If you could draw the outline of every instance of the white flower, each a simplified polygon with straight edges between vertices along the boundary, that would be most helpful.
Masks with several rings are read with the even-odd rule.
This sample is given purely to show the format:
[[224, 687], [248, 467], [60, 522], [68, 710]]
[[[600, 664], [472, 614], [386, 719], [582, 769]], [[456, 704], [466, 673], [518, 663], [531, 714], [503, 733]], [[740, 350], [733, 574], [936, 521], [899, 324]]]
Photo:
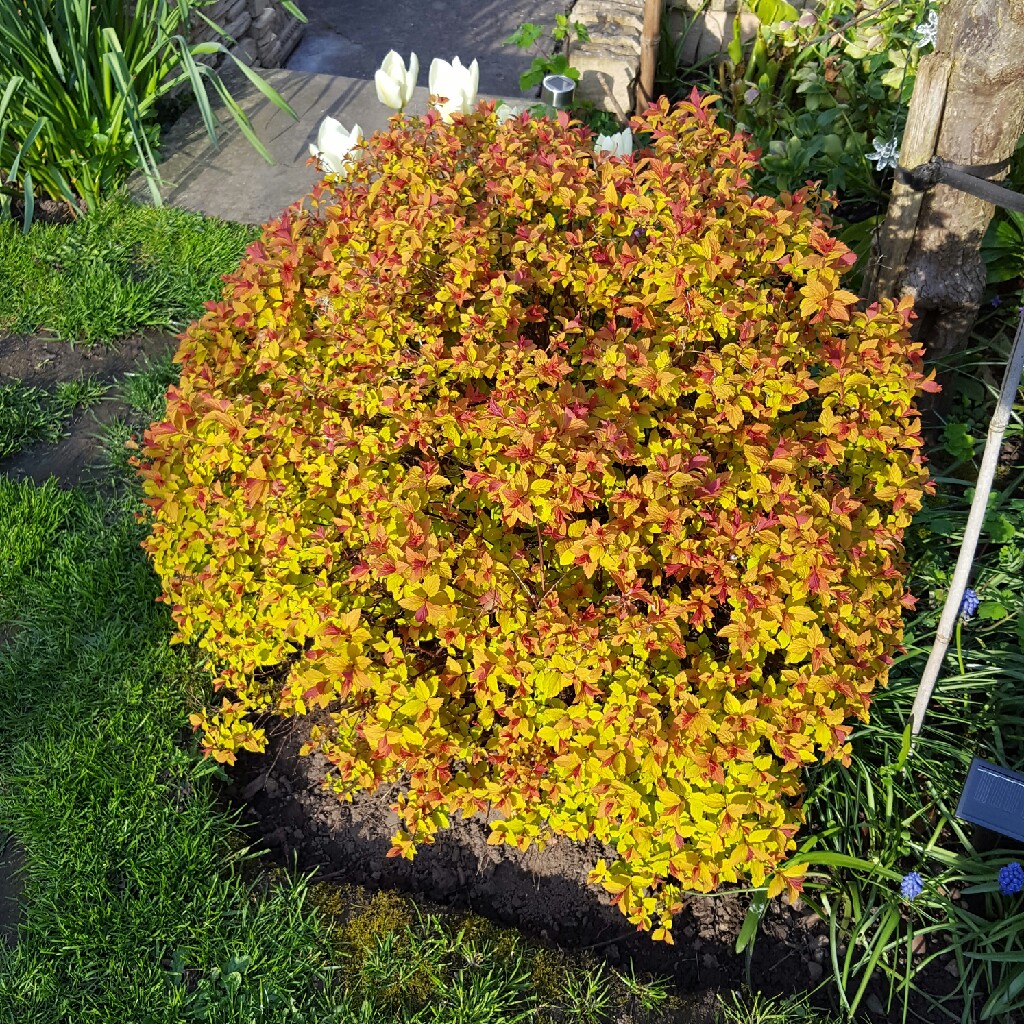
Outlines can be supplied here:
[[930, 10], [925, 21], [915, 28], [915, 34], [917, 38], [915, 45], [921, 47], [930, 46], [934, 46], [937, 38], [937, 22], [938, 16], [936, 10]]
[[508, 104], [502, 102], [498, 108], [496, 114], [499, 124], [503, 124], [512, 119], [520, 116], [526, 108]]
[[876, 163], [876, 169], [881, 171], [887, 168], [895, 169], [898, 165], [899, 149], [899, 142], [895, 137], [881, 143], [878, 139], [873, 140], [873, 153], [867, 155], [867, 159]]
[[594, 145], [595, 153], [606, 152], [613, 156], [624, 157], [632, 153], [633, 146], [632, 130], [628, 127], [613, 136], [598, 135]]
[[744, 93], [744, 102], [749, 105], [755, 103], [758, 99], [760, 95], [759, 87], [755, 86], [750, 86]]
[[[463, 66], [457, 55], [451, 63], [437, 58], [431, 62], [428, 80], [430, 95], [435, 99], [435, 105], [445, 121], [451, 121], [452, 114], [456, 112], [468, 115], [475, 108], [479, 77], [478, 61], [474, 59], [468, 68]], [[444, 102], [437, 102], [443, 96]]]
[[335, 175], [345, 175], [353, 161], [358, 158], [358, 154], [349, 155], [353, 149], [362, 143], [363, 137], [360, 127], [356, 124], [349, 132], [334, 118], [326, 117], [320, 125], [316, 145], [310, 145], [309, 152], [319, 161], [321, 168]]
[[419, 71], [419, 62], [416, 54], [411, 52], [408, 70], [402, 57], [392, 49], [385, 57], [381, 66], [375, 73], [375, 81], [378, 99], [386, 106], [401, 111], [410, 101], [413, 95]]

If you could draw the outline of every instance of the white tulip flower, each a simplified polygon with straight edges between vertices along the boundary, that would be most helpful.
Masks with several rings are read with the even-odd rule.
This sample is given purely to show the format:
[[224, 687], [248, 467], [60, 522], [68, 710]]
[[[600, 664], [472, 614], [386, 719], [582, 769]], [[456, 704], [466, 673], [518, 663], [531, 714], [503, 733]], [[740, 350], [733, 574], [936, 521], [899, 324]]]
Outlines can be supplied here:
[[417, 55], [413, 52], [410, 56], [408, 70], [403, 59], [396, 51], [390, 50], [386, 56], [381, 66], [375, 73], [375, 81], [378, 99], [386, 106], [401, 111], [412, 99], [419, 71], [419, 63]]
[[625, 157], [633, 152], [633, 139], [631, 129], [628, 127], [613, 136], [598, 135], [594, 145], [595, 152], [606, 152], [613, 156]]
[[358, 125], [353, 126], [352, 130], [348, 131], [334, 118], [326, 117], [320, 125], [316, 146], [310, 144], [309, 151], [319, 162], [323, 170], [336, 175], [346, 175], [352, 162], [358, 158], [358, 154], [349, 155], [353, 149], [361, 144], [363, 140], [362, 131]]
[[499, 124], [503, 124], [512, 119], [520, 116], [526, 108], [501, 102], [496, 112], [496, 116]]
[[[456, 55], [451, 63], [437, 58], [432, 61], [429, 72], [429, 91], [431, 96], [435, 98], [435, 105], [445, 121], [450, 122], [452, 113], [458, 112], [467, 115], [475, 109], [479, 77], [478, 61], [474, 59], [468, 68], [462, 65], [460, 60]], [[438, 97], [444, 97], [444, 102], [436, 102]]]

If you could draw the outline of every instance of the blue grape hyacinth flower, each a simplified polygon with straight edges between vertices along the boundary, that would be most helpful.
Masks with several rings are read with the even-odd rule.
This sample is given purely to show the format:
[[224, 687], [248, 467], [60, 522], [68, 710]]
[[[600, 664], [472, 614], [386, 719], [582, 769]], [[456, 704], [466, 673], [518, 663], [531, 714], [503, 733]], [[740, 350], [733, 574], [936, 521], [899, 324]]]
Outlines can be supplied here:
[[1024, 870], [1018, 862], [1012, 862], [999, 870], [998, 877], [1000, 890], [1003, 895], [1014, 895], [1024, 890]]
[[965, 621], [970, 620], [977, 612], [980, 605], [980, 600], [976, 592], [972, 588], [967, 588], [964, 592], [960, 606], [960, 614]]
[[922, 877], [918, 872], [914, 871], [909, 873], [902, 878], [900, 889], [901, 895], [906, 899], [912, 901], [922, 894], [924, 887], [924, 883]]

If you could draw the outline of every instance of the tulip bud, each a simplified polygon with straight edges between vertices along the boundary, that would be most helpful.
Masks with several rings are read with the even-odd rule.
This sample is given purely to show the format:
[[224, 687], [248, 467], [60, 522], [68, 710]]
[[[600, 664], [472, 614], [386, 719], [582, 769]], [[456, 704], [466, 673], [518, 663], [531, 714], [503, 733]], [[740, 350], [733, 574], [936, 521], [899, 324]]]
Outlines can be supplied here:
[[445, 121], [451, 121], [452, 114], [457, 112], [467, 115], [472, 112], [476, 104], [479, 75], [478, 61], [474, 59], [468, 68], [462, 65], [460, 60], [456, 55], [451, 63], [437, 58], [432, 61], [428, 80], [430, 93], [436, 107]]
[[334, 118], [326, 117], [320, 126], [316, 145], [311, 144], [309, 148], [310, 154], [316, 158], [321, 167], [329, 173], [341, 176], [347, 174], [353, 161], [358, 159], [358, 153], [351, 152], [363, 142], [363, 136], [360, 127], [356, 124], [349, 132]]
[[413, 96], [419, 71], [418, 56], [411, 52], [408, 70], [402, 57], [392, 49], [386, 56], [381, 66], [375, 73], [375, 82], [378, 98], [382, 104], [396, 110], [402, 111]]
[[629, 127], [614, 135], [598, 135], [594, 145], [595, 152], [606, 152], [612, 156], [625, 157], [633, 152], [633, 141], [631, 129]]

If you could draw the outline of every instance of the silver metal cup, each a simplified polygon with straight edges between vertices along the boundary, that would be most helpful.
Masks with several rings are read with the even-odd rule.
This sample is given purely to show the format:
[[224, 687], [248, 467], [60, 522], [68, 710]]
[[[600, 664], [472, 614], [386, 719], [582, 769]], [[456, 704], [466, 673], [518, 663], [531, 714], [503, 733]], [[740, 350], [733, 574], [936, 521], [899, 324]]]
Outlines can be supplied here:
[[564, 75], [553, 74], [545, 76], [542, 82], [541, 101], [557, 109], [565, 109], [570, 107], [573, 101], [576, 84], [572, 79]]

